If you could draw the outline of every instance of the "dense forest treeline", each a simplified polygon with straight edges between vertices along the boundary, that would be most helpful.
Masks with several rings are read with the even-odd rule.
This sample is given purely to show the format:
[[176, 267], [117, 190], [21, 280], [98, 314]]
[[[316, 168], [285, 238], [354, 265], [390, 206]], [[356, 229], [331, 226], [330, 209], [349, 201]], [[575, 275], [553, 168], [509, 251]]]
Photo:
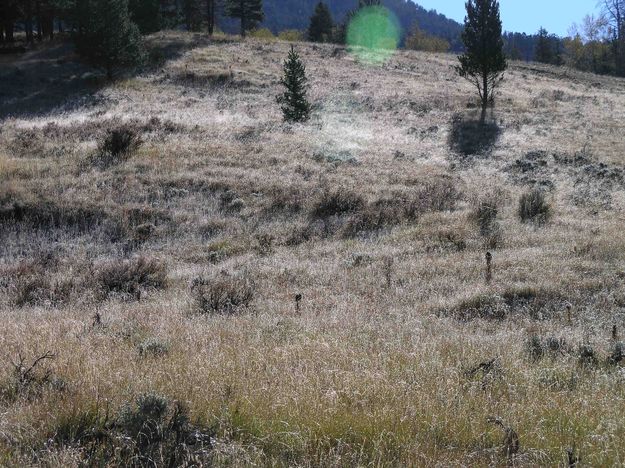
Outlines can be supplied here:
[[[312, 17], [319, 5], [319, 0], [123, 0], [130, 11], [130, 17], [144, 34], [167, 28], [182, 28], [212, 31], [217, 28], [228, 33], [242, 33], [259, 27], [274, 35], [284, 31], [301, 31], [300, 37], [306, 37]], [[560, 38], [541, 28], [536, 34], [508, 32], [503, 34], [505, 54], [512, 59], [557, 64], [566, 64], [582, 70], [598, 73], [625, 76], [625, 0], [604, 0], [604, 8], [599, 16], [586, 16], [580, 25], [573, 25], [568, 38]], [[339, 32], [324, 36], [324, 41], [341, 42], [340, 26], [360, 5], [379, 2], [395, 14], [402, 29], [401, 45], [418, 50], [463, 52], [461, 37], [463, 25], [432, 10], [428, 10], [409, 0], [325, 0], [325, 6]], [[16, 36], [31, 43], [54, 37], [55, 31], [76, 30], [80, 25], [81, 10], [94, 7], [94, 2], [108, 2], [112, 0], [0, 0], [0, 43], [14, 43]], [[245, 8], [254, 13], [246, 18]], [[285, 36], [294, 39], [298, 35]], [[241, 4], [244, 13], [241, 19]]]

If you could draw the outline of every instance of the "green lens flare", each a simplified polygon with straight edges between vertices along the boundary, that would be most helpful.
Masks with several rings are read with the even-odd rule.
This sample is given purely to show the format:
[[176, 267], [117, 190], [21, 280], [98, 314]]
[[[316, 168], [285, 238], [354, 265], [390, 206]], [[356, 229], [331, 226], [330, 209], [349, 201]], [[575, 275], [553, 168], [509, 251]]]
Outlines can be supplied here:
[[370, 6], [359, 9], [348, 25], [347, 34], [347, 43], [351, 51], [363, 62], [374, 64], [381, 64], [391, 56], [399, 45], [401, 28], [395, 15], [389, 10], [382, 6]]

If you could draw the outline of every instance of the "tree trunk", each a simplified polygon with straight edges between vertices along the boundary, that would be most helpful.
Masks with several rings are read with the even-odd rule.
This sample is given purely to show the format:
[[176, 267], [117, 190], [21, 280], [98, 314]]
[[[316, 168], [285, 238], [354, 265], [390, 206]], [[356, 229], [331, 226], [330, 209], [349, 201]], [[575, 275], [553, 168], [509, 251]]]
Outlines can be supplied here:
[[240, 4], [241, 25], [241, 36], [244, 37], [246, 36], [246, 14], [244, 0], [240, 0], [239, 6]]
[[12, 43], [14, 42], [14, 25], [13, 23], [10, 19], [5, 22], [4, 26], [6, 39], [7, 42]]
[[213, 36], [215, 23], [215, 0], [207, 0], [207, 22], [208, 32], [209, 36]]
[[47, 11], [42, 14], [42, 20], [41, 18], [42, 28], [42, 32], [43, 36], [52, 40], [54, 35], [54, 17], [52, 11]]
[[25, 21], [25, 29], [26, 39], [27, 43], [32, 44], [34, 41], [32, 20], [28, 17]]
[[483, 80], [482, 103], [482, 107], [481, 111], [480, 124], [484, 126], [488, 104], [489, 93], [488, 86], [488, 75], [483, 73]]
[[40, 0], [36, 0], [35, 3], [35, 12], [36, 20], [37, 34], [37, 38], [38, 42], [41, 42], [43, 38], [42, 27], [42, 18]]

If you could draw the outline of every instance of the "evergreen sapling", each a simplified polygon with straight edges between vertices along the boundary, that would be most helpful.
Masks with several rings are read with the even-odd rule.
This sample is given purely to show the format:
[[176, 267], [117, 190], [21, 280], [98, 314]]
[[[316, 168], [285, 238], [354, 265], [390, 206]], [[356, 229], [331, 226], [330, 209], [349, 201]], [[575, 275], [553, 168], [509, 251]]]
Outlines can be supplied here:
[[281, 105], [282, 110], [285, 121], [292, 122], [303, 122], [309, 119], [311, 110], [311, 106], [306, 97], [308, 86], [308, 82], [305, 71], [305, 67], [293, 46], [292, 46], [287, 58], [284, 63], [284, 75], [280, 82], [286, 89], [282, 95], [278, 97], [278, 101]]

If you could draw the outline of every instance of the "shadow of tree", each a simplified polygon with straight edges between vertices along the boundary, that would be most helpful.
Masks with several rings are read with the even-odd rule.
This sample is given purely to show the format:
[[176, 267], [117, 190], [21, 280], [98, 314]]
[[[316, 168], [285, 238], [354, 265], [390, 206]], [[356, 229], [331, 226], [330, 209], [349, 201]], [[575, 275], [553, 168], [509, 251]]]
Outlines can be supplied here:
[[48, 45], [22, 54], [4, 56], [0, 62], [0, 119], [11, 117], [44, 116], [54, 109], [80, 101], [82, 105], [101, 86], [94, 79], [93, 69], [77, 61], [73, 55], [73, 47], [68, 41]]
[[[25, 53], [0, 56], [0, 121], [10, 117], [22, 118], [35, 117], [42, 117], [54, 112], [60, 112], [95, 106], [101, 103], [102, 97], [98, 91], [109, 84], [103, 72], [84, 63], [76, 56], [72, 41], [66, 36], [51, 43], [47, 43]], [[132, 76], [138, 73], [152, 72], [162, 67], [167, 61], [176, 59], [188, 50], [212, 42], [207, 38], [191, 36], [181, 37], [174, 35], [165, 35], [147, 38], [146, 43], [149, 55], [149, 61], [143, 68], [121, 72], [120, 77]]]
[[456, 113], [452, 119], [448, 143], [451, 149], [455, 152], [464, 156], [468, 156], [482, 154], [489, 152], [497, 141], [501, 133], [501, 129], [494, 120], [488, 121], [481, 123], [479, 119], [473, 116], [468, 118]]

